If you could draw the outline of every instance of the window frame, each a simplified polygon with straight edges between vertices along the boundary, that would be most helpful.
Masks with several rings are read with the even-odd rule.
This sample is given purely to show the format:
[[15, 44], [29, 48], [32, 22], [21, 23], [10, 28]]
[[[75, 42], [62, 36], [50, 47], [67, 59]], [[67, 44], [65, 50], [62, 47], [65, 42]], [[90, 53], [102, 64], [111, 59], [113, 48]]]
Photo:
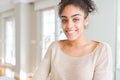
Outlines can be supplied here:
[[[9, 65], [14, 65], [12, 66], [16, 65], [16, 61], [15, 48], [15, 17], [11, 15], [12, 16], [5, 17], [4, 20], [4, 64]], [[14, 63], [10, 62], [12, 61], [8, 62], [6, 60], [6, 54], [7, 56], [6, 51], [6, 46], [7, 46], [6, 42], [7, 44], [6, 39], [6, 34], [7, 36], [6, 31], [6, 26], [7, 28], [6, 22], [10, 20], [13, 21], [14, 33], [13, 31], [14, 36], [14, 40], [13, 43], [14, 41], [13, 45], [14, 49], [13, 48], [14, 54]], [[13, 59], [13, 56], [12, 57]]]

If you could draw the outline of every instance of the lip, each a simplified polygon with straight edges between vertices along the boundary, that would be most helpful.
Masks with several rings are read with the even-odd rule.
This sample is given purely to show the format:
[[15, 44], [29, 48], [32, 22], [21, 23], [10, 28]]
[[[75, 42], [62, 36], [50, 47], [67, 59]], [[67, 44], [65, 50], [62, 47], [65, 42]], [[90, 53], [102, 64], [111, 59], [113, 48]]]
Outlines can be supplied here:
[[71, 35], [75, 34], [77, 30], [66, 30], [66, 34], [70, 36]]
[[73, 31], [65, 31], [69, 34], [71, 34], [75, 32], [75, 30], [71, 30]]

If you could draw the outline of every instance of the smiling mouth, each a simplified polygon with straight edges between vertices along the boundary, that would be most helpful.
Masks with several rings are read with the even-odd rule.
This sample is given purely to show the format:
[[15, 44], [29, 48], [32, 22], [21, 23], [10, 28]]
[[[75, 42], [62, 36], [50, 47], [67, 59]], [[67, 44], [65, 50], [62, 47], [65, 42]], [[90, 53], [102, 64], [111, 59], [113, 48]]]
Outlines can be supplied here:
[[71, 31], [66, 31], [67, 34], [72, 34], [78, 30], [69, 30]]
[[75, 34], [77, 30], [69, 30], [67, 31], [66, 29], [66, 35], [67, 37], [71, 37], [75, 36]]
[[75, 32], [76, 31], [67, 31], [68, 34], [71, 34]]

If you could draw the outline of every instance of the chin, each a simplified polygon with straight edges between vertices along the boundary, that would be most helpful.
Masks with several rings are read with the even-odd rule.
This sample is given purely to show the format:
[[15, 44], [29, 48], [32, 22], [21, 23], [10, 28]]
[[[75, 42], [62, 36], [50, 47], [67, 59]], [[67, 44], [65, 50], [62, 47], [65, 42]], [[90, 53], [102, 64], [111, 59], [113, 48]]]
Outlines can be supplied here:
[[67, 37], [68, 40], [73, 41], [77, 39], [76, 37]]

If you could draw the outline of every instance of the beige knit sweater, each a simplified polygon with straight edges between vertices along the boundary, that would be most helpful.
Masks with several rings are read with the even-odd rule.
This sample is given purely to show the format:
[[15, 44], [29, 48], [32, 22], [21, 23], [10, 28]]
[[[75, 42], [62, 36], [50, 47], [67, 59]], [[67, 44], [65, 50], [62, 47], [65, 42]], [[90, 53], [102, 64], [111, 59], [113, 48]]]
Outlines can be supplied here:
[[40, 64], [33, 77], [33, 80], [112, 80], [112, 55], [110, 46], [107, 43], [101, 42], [99, 44], [92, 53], [89, 54], [82, 57], [73, 57], [66, 54], [62, 51], [58, 43], [58, 41], [56, 41], [52, 43], [48, 49], [45, 56], [43, 60]]

